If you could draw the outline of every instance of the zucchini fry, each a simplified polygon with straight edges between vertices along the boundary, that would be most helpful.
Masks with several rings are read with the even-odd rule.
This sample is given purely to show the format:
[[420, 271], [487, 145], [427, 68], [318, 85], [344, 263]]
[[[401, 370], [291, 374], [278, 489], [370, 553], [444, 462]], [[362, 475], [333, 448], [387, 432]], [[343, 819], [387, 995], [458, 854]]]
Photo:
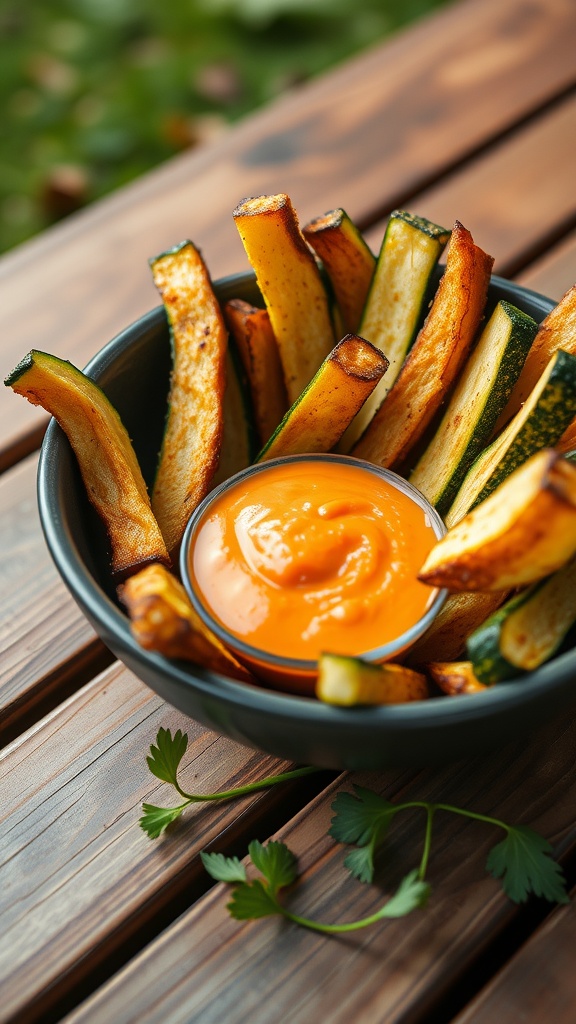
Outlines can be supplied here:
[[245, 198], [234, 210], [233, 215], [249, 260], [256, 274], [258, 285], [263, 296], [278, 345], [284, 374], [288, 401], [292, 404], [310, 381], [335, 342], [328, 299], [315, 259], [300, 231], [296, 214], [287, 194]]
[[76, 455], [88, 497], [105, 525], [111, 547], [111, 566], [113, 574], [119, 578], [136, 571], [145, 563], [158, 560], [170, 564], [168, 551], [152, 509], [145, 482], [128, 434], [117, 412], [98, 385], [69, 362], [44, 352], [32, 349], [5, 380], [5, 384], [24, 397], [33, 405], [39, 405], [56, 418], [65, 433]]
[[486, 689], [485, 684], [481, 683], [475, 675], [473, 666], [470, 661], [462, 661], [458, 662], [436, 662], [427, 664], [426, 669], [431, 678], [444, 693], [452, 696], [480, 692]]
[[254, 414], [250, 384], [233, 336], [228, 338], [225, 368], [225, 387], [223, 403], [223, 420], [222, 439], [219, 462], [211, 481], [211, 488], [222, 482], [240, 470], [245, 468], [251, 464], [259, 448], [259, 439]]
[[548, 366], [525, 404], [499, 436], [478, 457], [469, 470], [453, 502], [445, 516], [447, 526], [453, 526], [467, 513], [487, 498], [506, 477], [539, 449], [555, 445], [576, 413], [576, 356], [558, 350], [551, 358]]
[[205, 626], [197, 615], [187, 596], [185, 589], [176, 577], [160, 564], [148, 566], [117, 588], [118, 596], [128, 611], [132, 635], [144, 649], [156, 651], [167, 657], [192, 661], [208, 669], [245, 681], [250, 681], [252, 677]]
[[316, 696], [323, 702], [339, 706], [398, 704], [424, 699], [429, 696], [429, 689], [426, 677], [422, 674], [398, 664], [386, 663], [379, 665], [369, 664], [355, 657], [325, 653], [321, 655], [318, 662], [318, 677], [316, 687]]
[[557, 570], [576, 553], [576, 466], [550, 448], [537, 453], [514, 472], [482, 503], [450, 529], [431, 551], [417, 577], [423, 582], [452, 591], [499, 591], [531, 583]]
[[376, 264], [376, 259], [359, 230], [342, 208], [329, 212], [309, 222], [302, 229], [303, 236], [319, 257], [330, 279], [341, 316], [342, 333], [357, 333]]
[[479, 327], [486, 299], [493, 259], [475, 245], [469, 231], [456, 221], [448, 250], [446, 267], [429, 314], [393, 385], [362, 436], [352, 449], [352, 454], [388, 468], [398, 468], [419, 439], [446, 397], [457, 377]]
[[420, 668], [428, 663], [442, 660], [455, 661], [464, 653], [467, 637], [492, 613], [501, 605], [508, 595], [508, 591], [501, 592], [464, 592], [450, 594], [425, 634], [416, 641], [409, 650], [405, 659], [406, 664], [413, 667]]
[[535, 670], [553, 656], [576, 621], [576, 561], [572, 558], [568, 563], [550, 576], [511, 598], [504, 606], [491, 616], [467, 640], [467, 651], [479, 679], [489, 685]]
[[261, 445], [265, 444], [279, 424], [287, 410], [287, 400], [282, 369], [276, 339], [274, 335], [267, 310], [253, 306], [241, 299], [229, 300], [224, 309], [224, 315], [230, 331], [234, 338], [250, 384], [255, 418]]
[[169, 411], [152, 494], [152, 506], [172, 555], [178, 548], [187, 522], [193, 510], [208, 491], [219, 462], [223, 433], [224, 413], [225, 369], [227, 349], [227, 333], [218, 302], [213, 291], [209, 275], [201, 255], [191, 242], [187, 241], [150, 261], [154, 281], [160, 293], [167, 313], [173, 349], [173, 369], [168, 402]]
[[372, 282], [358, 330], [360, 334], [378, 347], [389, 358], [390, 368], [386, 377], [379, 385], [353, 422], [342, 441], [342, 450], [348, 451], [363, 433], [396, 380], [416, 334], [427, 295], [431, 276], [450, 236], [450, 231], [425, 219], [401, 210], [395, 210], [390, 216], [378, 258]]
[[344, 431], [363, 403], [372, 392], [387, 370], [388, 362], [379, 350], [357, 335], [346, 335], [334, 348], [324, 361], [312, 380], [289, 410], [279, 426], [258, 456], [257, 462], [265, 461], [279, 456], [313, 452], [328, 452], [336, 445]]
[[497, 306], [464, 368], [437, 431], [409, 477], [410, 482], [420, 489], [442, 516], [447, 512], [468, 470], [490, 438], [497, 418], [507, 400], [537, 330], [537, 324], [533, 319], [505, 301], [500, 301]]
[[497, 434], [518, 411], [531, 393], [554, 353], [560, 348], [576, 356], [576, 284], [568, 290], [560, 301], [541, 323], [522, 370], [496, 426]]

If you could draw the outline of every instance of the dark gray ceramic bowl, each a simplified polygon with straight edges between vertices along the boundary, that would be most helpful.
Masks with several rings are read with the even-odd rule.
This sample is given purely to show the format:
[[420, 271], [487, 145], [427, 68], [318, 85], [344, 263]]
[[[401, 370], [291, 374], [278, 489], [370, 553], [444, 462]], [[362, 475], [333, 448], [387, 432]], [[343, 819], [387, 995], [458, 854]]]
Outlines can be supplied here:
[[[109, 571], [106, 536], [87, 500], [73, 454], [62, 431], [53, 420], [48, 427], [40, 459], [38, 485], [40, 515], [46, 540], [59, 572], [91, 624], [111, 651], [160, 696], [195, 720], [246, 745], [298, 762], [336, 769], [374, 769], [444, 763], [485, 751], [530, 731], [576, 697], [576, 651], [568, 650], [538, 671], [479, 694], [452, 698], [442, 697], [418, 703], [377, 708], [338, 709], [305, 697], [294, 696], [240, 683], [197, 667], [144, 651], [132, 638], [126, 616], [116, 601]], [[97, 380], [119, 411], [134, 442], [146, 479], [151, 479], [163, 425], [170, 364], [170, 347], [164, 311], [161, 307], [147, 314], [106, 345], [85, 369]], [[490, 289], [490, 309], [502, 297], [541, 321], [553, 306], [551, 300], [494, 276]], [[221, 300], [237, 297], [258, 301], [253, 275], [245, 274], [221, 280], [216, 287]]]

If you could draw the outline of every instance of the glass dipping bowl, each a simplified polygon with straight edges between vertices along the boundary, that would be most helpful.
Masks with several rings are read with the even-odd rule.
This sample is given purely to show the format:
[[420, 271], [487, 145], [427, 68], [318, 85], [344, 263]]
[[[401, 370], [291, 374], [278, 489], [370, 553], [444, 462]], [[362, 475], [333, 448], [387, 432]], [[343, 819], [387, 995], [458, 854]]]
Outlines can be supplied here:
[[[182, 580], [195, 609], [204, 623], [252, 674], [275, 688], [303, 694], [313, 694], [318, 670], [317, 660], [290, 656], [252, 645], [223, 621], [212, 608], [194, 569], [196, 546], [202, 531], [224, 498], [243, 495], [258, 474], [267, 474], [272, 485], [278, 470], [284, 471], [286, 464], [313, 464], [315, 479], [321, 479], [322, 467], [340, 465], [351, 468], [365, 476], [363, 489], [370, 498], [372, 481], [377, 487], [384, 481], [387, 489], [399, 492], [422, 511], [424, 522], [437, 540], [446, 533], [443, 521], [421, 492], [395, 473], [359, 459], [344, 455], [322, 454], [304, 454], [277, 458], [255, 464], [236, 474], [214, 489], [195, 510], [187, 526], [181, 547], [180, 566]], [[430, 588], [430, 599], [418, 619], [391, 638], [367, 650], [346, 649], [346, 624], [341, 627], [340, 649], [328, 648], [331, 652], [357, 656], [369, 663], [376, 664], [398, 658], [425, 632], [445, 601], [447, 591]], [[270, 617], [276, 615], [278, 630], [287, 629], [281, 612], [273, 610]], [[296, 586], [290, 592], [291, 599], [299, 600]], [[391, 573], [397, 571], [391, 562]]]

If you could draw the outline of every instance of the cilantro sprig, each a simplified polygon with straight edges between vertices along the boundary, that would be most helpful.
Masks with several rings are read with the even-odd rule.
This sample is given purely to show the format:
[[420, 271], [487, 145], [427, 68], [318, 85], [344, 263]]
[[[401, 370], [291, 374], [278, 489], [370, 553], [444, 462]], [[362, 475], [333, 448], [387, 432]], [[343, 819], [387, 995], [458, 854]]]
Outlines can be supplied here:
[[236, 858], [227, 858], [217, 853], [201, 853], [203, 864], [213, 879], [233, 885], [233, 896], [227, 907], [232, 917], [241, 920], [277, 915], [303, 927], [328, 934], [350, 932], [373, 924], [385, 918], [402, 917], [426, 905], [432, 888], [425, 878], [431, 850], [433, 821], [438, 811], [454, 813], [505, 830], [505, 838], [490, 850], [486, 867], [490, 874], [501, 881], [506, 894], [514, 903], [523, 903], [531, 893], [553, 902], [569, 903], [561, 867], [552, 858], [552, 847], [539, 834], [524, 826], [513, 826], [499, 819], [443, 803], [410, 800], [395, 805], [368, 789], [354, 785], [354, 793], [338, 793], [332, 805], [334, 815], [329, 833], [336, 841], [353, 847], [343, 862], [352, 876], [364, 883], [373, 882], [375, 854], [383, 843], [393, 818], [402, 811], [420, 809], [425, 812], [425, 832], [420, 864], [403, 878], [394, 894], [373, 914], [352, 922], [337, 924], [328, 924], [294, 914], [280, 902], [279, 891], [295, 883], [298, 876], [296, 857], [283, 842], [270, 841], [265, 847], [258, 842], [250, 843], [248, 851], [250, 860], [261, 876], [249, 880], [245, 866]]
[[158, 838], [172, 822], [178, 819], [192, 803], [231, 800], [274, 786], [279, 783], [292, 780], [319, 771], [312, 767], [302, 767], [238, 787], [213, 793], [201, 794], [190, 794], [179, 785], [178, 772], [188, 746], [188, 736], [178, 729], [173, 737], [169, 729], [159, 728], [156, 739], [156, 745], [151, 745], [150, 754], [146, 759], [150, 771], [157, 778], [172, 785], [183, 800], [178, 805], [164, 808], [144, 802], [142, 808], [143, 813], [139, 820], [140, 827], [152, 838]]
[[[344, 933], [364, 928], [386, 918], [402, 917], [426, 905], [432, 890], [426, 876], [431, 852], [434, 820], [439, 811], [456, 814], [502, 830], [506, 835], [489, 852], [485, 869], [496, 879], [500, 879], [505, 893], [515, 903], [525, 902], [531, 894], [556, 903], [569, 903], [562, 869], [552, 856], [552, 847], [542, 836], [526, 826], [515, 826], [494, 817], [449, 804], [416, 800], [393, 803], [367, 788], [355, 784], [352, 792], [338, 792], [332, 804], [333, 815], [329, 834], [335, 841], [350, 848], [343, 864], [354, 878], [366, 885], [374, 880], [376, 856], [383, 847], [393, 819], [401, 812], [419, 810], [424, 813], [425, 821], [420, 863], [405, 875], [394, 893], [371, 915], [352, 922], [328, 924], [295, 914], [281, 901], [280, 894], [296, 882], [299, 874], [296, 855], [281, 841], [270, 841], [265, 845], [253, 840], [248, 847], [249, 862], [259, 875], [249, 878], [244, 862], [215, 852], [201, 852], [201, 860], [212, 878], [233, 887], [228, 908], [232, 917], [240, 921], [270, 916], [280, 916], [300, 926], [327, 934]], [[179, 784], [178, 773], [188, 745], [188, 737], [179, 730], [172, 736], [170, 730], [161, 728], [147, 758], [148, 767], [155, 777], [173, 786], [183, 801], [177, 805], [164, 808], [145, 803], [139, 824], [150, 837], [157, 838], [191, 803], [233, 799], [318, 771], [311, 767], [303, 767], [236, 788], [209, 794], [189, 794]]]

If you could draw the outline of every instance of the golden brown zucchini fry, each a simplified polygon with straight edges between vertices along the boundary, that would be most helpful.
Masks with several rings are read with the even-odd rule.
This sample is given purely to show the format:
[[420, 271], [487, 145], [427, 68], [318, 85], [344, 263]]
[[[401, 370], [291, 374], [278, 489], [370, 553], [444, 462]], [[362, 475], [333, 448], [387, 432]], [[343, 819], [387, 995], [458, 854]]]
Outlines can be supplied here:
[[156, 651], [167, 657], [193, 661], [208, 669], [246, 681], [251, 679], [250, 675], [204, 625], [192, 606], [184, 588], [177, 578], [160, 564], [148, 566], [118, 587], [118, 596], [128, 610], [132, 635], [144, 649]]
[[255, 419], [261, 444], [266, 443], [282, 419], [287, 409], [287, 397], [277, 343], [270, 321], [268, 311], [254, 306], [240, 299], [232, 299], [224, 306], [224, 315], [231, 333], [236, 341], [237, 347], [250, 383]]
[[223, 409], [225, 386], [225, 363], [227, 351], [227, 331], [207, 270], [201, 255], [191, 242], [187, 241], [150, 261], [153, 277], [167, 312], [173, 347], [173, 367], [168, 404], [168, 418], [152, 495], [152, 504], [170, 552], [176, 552], [191, 513], [208, 491], [219, 461], [223, 429]]
[[359, 230], [342, 208], [331, 211], [314, 219], [303, 227], [302, 232], [306, 240], [320, 258], [331, 282], [341, 316], [342, 333], [357, 333], [376, 264], [376, 259]]
[[318, 663], [318, 677], [316, 687], [316, 697], [326, 703], [341, 706], [396, 704], [425, 699], [429, 696], [428, 682], [425, 676], [402, 665], [391, 663], [379, 665], [369, 664], [356, 657], [324, 653], [320, 657]]
[[289, 403], [294, 403], [335, 344], [328, 299], [316, 262], [300, 230], [296, 214], [287, 194], [245, 198], [234, 211], [233, 215], [249, 260], [255, 271], [259, 287], [264, 299], [279, 349]]
[[555, 445], [574, 415], [576, 408], [576, 356], [558, 349], [551, 358], [540, 379], [524, 405], [499, 435], [473, 462], [444, 518], [447, 526], [453, 526], [468, 512], [488, 497], [506, 478], [515, 469], [538, 450]]
[[312, 380], [289, 410], [279, 426], [260, 453], [256, 461], [261, 462], [280, 456], [314, 452], [328, 452], [335, 446], [346, 428], [381, 379], [388, 366], [388, 362], [381, 352], [368, 342], [356, 335], [346, 335], [335, 347], [324, 361]]
[[576, 553], [576, 466], [550, 448], [537, 453], [512, 474], [483, 502], [448, 531], [446, 535], [435, 545], [418, 575], [423, 582], [452, 591], [499, 591], [533, 582], [555, 571]]
[[114, 574], [120, 577], [135, 571], [147, 562], [158, 560], [169, 563], [168, 551], [151, 508], [145, 482], [128, 434], [117, 412], [98, 385], [72, 364], [48, 353], [32, 349], [6, 379], [4, 383], [34, 405], [39, 405], [56, 418], [67, 436], [76, 455], [88, 497], [106, 526], [111, 547], [111, 567]]
[[531, 393], [554, 353], [559, 349], [576, 355], [576, 285], [573, 285], [565, 294], [558, 304], [546, 317], [541, 324], [529, 352], [520, 375], [513, 389], [509, 399], [496, 425], [495, 431], [496, 435], [518, 411]]
[[421, 436], [454, 383], [478, 329], [485, 304], [493, 259], [474, 244], [471, 234], [457, 221], [451, 236], [445, 272], [440, 283], [429, 314], [405, 361], [397, 379], [362, 436], [353, 448], [351, 454], [389, 468], [398, 468]]
[[410, 649], [405, 659], [407, 665], [418, 667], [430, 662], [445, 660], [456, 661], [465, 649], [467, 637], [493, 612], [502, 604], [509, 592], [465, 592], [450, 594], [425, 634], [416, 641]]
[[469, 694], [484, 691], [487, 687], [476, 678], [471, 662], [467, 661], [459, 662], [436, 662], [427, 664], [426, 669], [432, 679], [445, 694], [452, 695]]

